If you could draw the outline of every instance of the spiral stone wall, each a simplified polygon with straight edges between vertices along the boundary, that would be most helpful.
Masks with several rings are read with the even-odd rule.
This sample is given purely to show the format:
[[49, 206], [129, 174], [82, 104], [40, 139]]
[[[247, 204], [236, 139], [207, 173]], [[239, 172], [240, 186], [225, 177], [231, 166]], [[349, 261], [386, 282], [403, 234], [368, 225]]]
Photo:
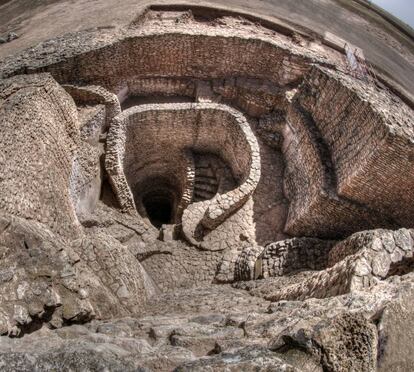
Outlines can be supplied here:
[[[257, 141], [248, 124], [241, 114], [223, 105], [202, 103], [198, 104], [172, 104], [145, 106], [130, 109], [114, 119], [108, 138], [106, 166], [115, 189], [120, 203], [124, 210], [130, 213], [136, 212], [133, 191], [141, 180], [163, 177], [173, 179], [172, 183], [178, 183], [185, 179], [185, 151], [195, 151], [202, 153], [218, 155], [228, 164], [239, 184], [237, 188], [224, 194], [219, 194], [204, 206], [205, 212], [200, 221], [183, 221], [183, 225], [201, 223], [213, 229], [236, 209], [241, 207], [248, 197], [253, 193], [260, 178], [260, 161]], [[179, 184], [179, 197], [182, 198], [184, 186]]]

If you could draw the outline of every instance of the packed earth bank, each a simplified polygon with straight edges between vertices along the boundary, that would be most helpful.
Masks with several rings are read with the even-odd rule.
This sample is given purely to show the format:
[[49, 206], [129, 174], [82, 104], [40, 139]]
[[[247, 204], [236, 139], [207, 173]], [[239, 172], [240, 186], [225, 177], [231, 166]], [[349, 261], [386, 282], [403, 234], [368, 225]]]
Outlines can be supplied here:
[[414, 317], [412, 306], [414, 299], [414, 119], [412, 102], [372, 78], [352, 75], [342, 52], [303, 34], [272, 28], [232, 15], [201, 17], [188, 10], [149, 10], [126, 27], [83, 31], [50, 40], [0, 62], [0, 334], [0, 365], [2, 370], [227, 371], [409, 371], [414, 365]]

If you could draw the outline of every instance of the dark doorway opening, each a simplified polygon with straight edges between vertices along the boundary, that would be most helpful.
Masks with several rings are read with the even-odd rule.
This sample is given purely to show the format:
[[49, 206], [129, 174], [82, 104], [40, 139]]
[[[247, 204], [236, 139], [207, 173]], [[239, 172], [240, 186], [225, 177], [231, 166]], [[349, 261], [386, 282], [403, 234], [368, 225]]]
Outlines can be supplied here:
[[151, 222], [155, 227], [160, 228], [163, 224], [172, 224], [173, 214], [173, 202], [169, 196], [162, 193], [152, 192], [154, 193], [147, 194], [143, 199], [143, 204], [145, 208], [148, 217]]

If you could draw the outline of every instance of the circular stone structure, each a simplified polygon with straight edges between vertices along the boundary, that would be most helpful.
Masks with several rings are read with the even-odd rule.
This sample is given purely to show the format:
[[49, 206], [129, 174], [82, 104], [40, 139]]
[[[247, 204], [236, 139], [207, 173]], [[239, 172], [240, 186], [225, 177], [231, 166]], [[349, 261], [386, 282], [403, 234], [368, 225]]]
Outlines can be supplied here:
[[36, 2], [22, 6], [19, 1], [0, 1], [0, 57], [0, 335], [0, 364], [3, 370], [218, 371], [288, 370], [297, 371], [367, 371], [412, 370], [413, 360], [414, 246], [414, 31], [384, 11], [363, 0], [261, 1], [231, 0], [226, 6], [211, 2], [175, 4], [166, 0], [150, 5], [130, 0], [93, 2], [86, 9], [80, 0], [72, 0], [70, 9], [63, 1]]
[[260, 164], [259, 145], [245, 118], [242, 114], [226, 106], [212, 103], [182, 104], [141, 105], [130, 108], [114, 118], [107, 138], [106, 161], [106, 168], [122, 209], [132, 214], [137, 211], [136, 203], [144, 215], [150, 215], [156, 204], [161, 203], [161, 209], [165, 208], [168, 216], [167, 222], [175, 221], [181, 223], [177, 211], [193, 200], [194, 185], [191, 179], [195, 176], [193, 167], [188, 167], [188, 157], [193, 158], [189, 161], [194, 164], [193, 153], [199, 153], [201, 157], [216, 156], [228, 164], [232, 177], [238, 181], [238, 187], [221, 194], [212, 195], [212, 201], [196, 203], [190, 207], [195, 211], [201, 208], [205, 211], [200, 220], [193, 220], [188, 216], [195, 212], [183, 210], [187, 220], [182, 224], [201, 225], [213, 229], [242, 206], [255, 190], [260, 178]]

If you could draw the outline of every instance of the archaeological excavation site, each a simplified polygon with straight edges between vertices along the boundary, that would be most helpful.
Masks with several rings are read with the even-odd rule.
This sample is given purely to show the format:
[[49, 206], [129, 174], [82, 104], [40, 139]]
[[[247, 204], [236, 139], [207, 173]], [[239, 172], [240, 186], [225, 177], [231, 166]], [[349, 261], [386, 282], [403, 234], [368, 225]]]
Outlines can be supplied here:
[[0, 0], [0, 371], [85, 371], [334, 372], [409, 372], [414, 370], [414, 30], [367, 0], [265, 0], [193, 1], [95, 0]]

